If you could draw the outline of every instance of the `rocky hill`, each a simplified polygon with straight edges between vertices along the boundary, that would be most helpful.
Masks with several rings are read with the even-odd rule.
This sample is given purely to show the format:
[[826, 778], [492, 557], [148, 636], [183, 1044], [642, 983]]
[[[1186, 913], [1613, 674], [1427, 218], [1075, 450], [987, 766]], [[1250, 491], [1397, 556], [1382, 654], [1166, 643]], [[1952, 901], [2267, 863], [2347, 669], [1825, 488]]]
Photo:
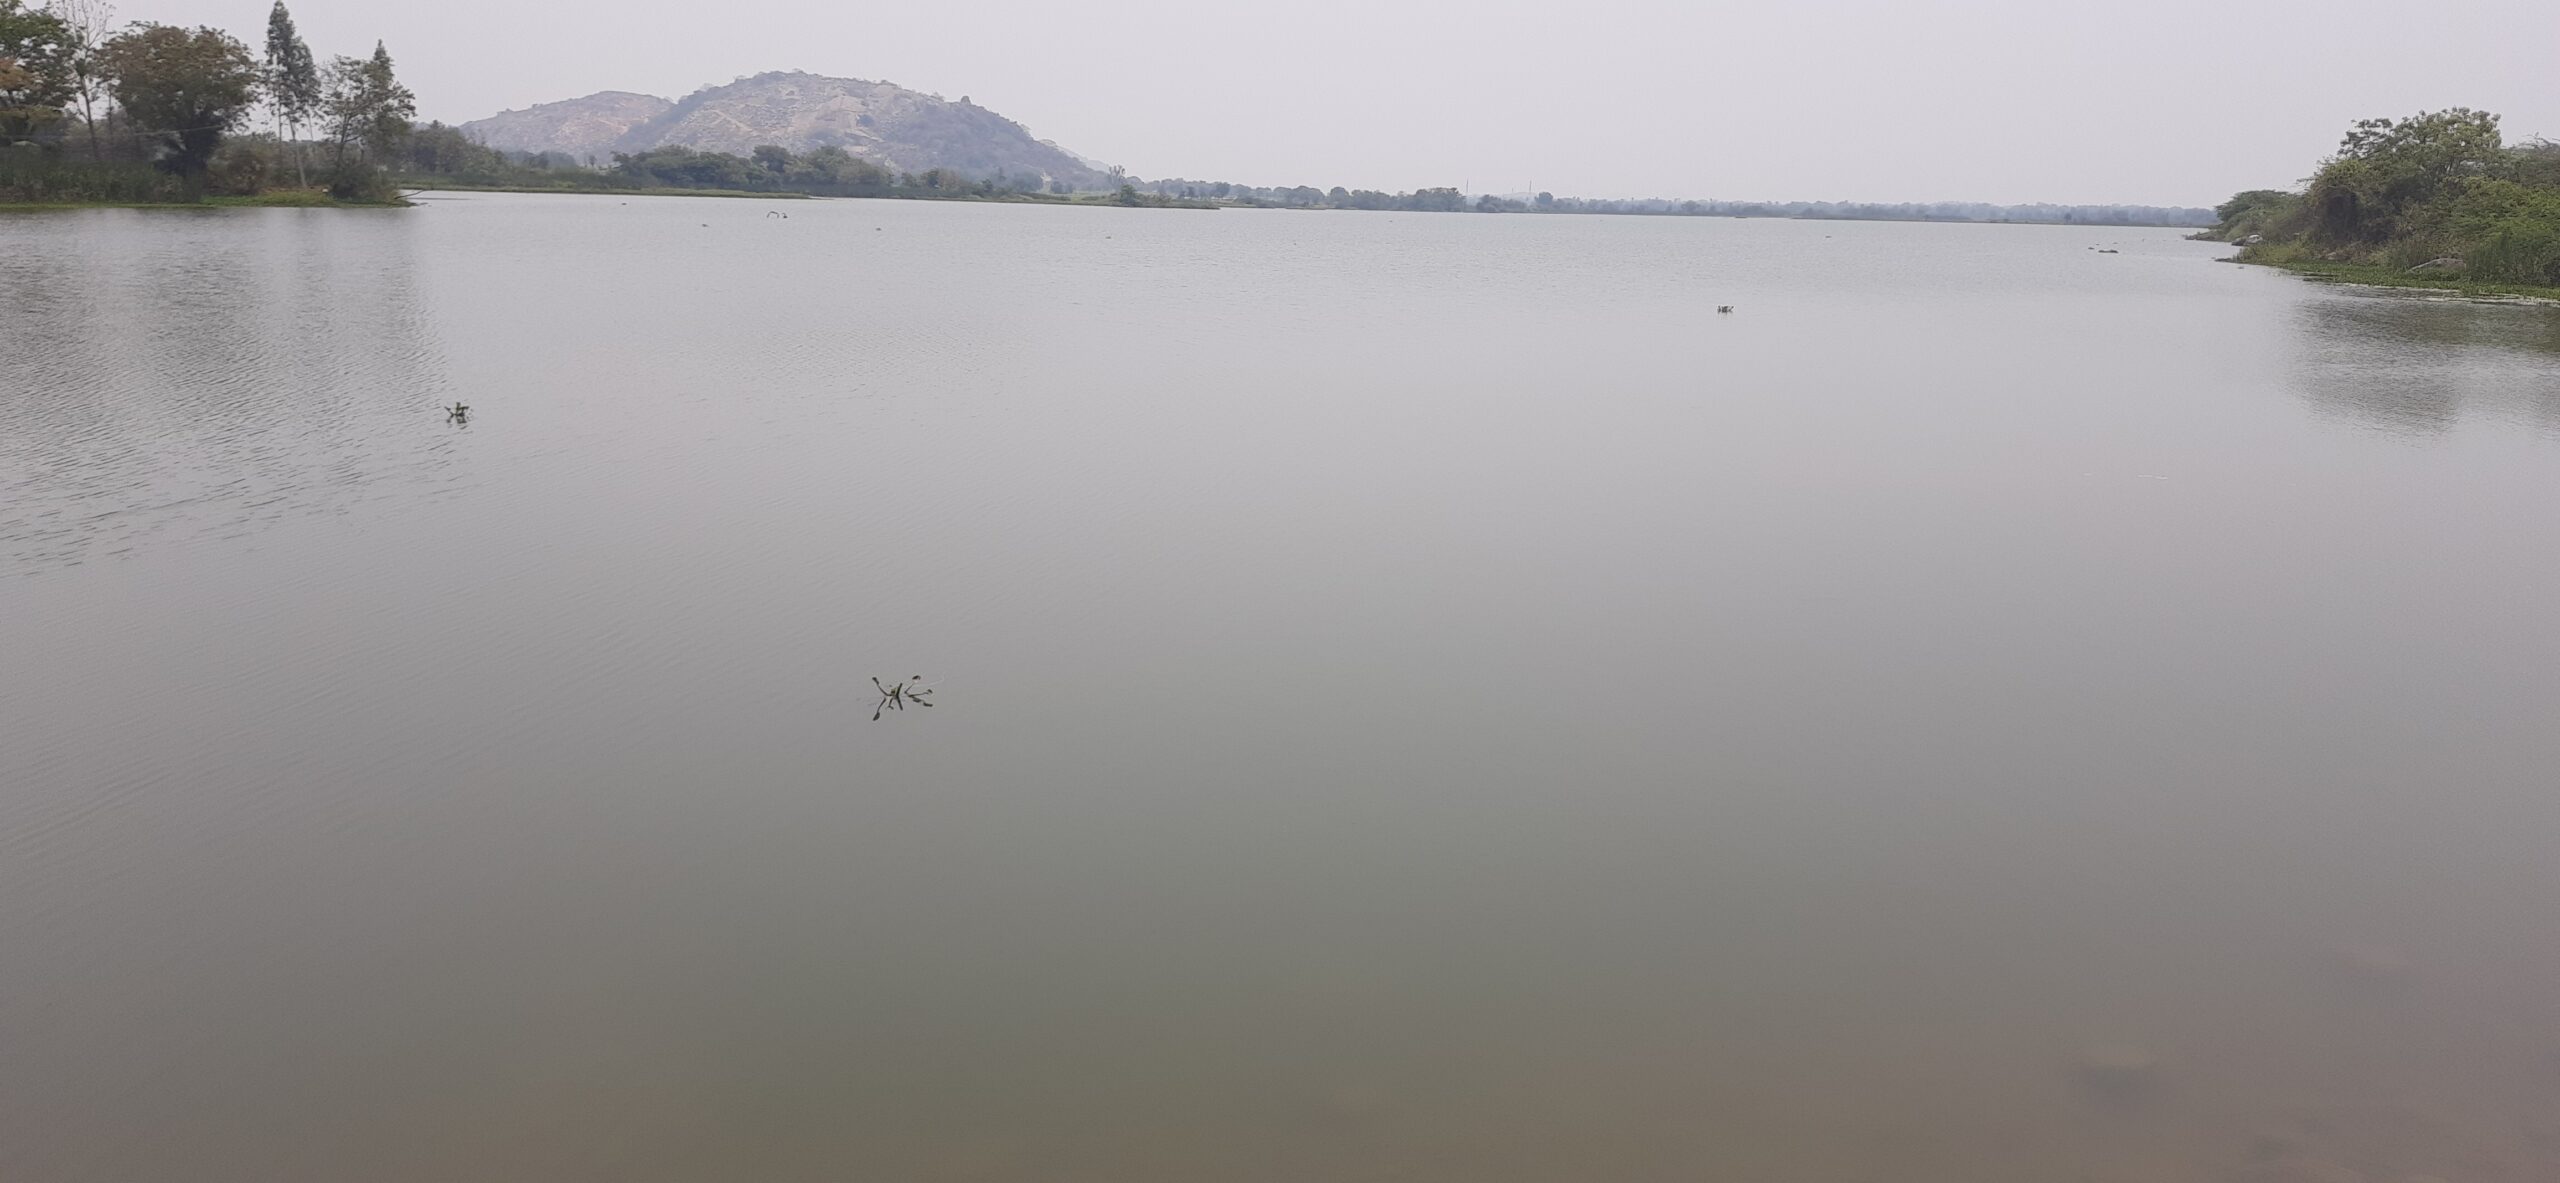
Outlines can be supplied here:
[[832, 145], [896, 171], [915, 172], [942, 166], [973, 176], [1036, 176], [1084, 189], [1117, 183], [1099, 168], [1050, 142], [1035, 139], [1025, 127], [962, 98], [955, 102], [888, 83], [779, 71], [701, 90], [676, 102], [625, 92], [608, 92], [507, 112], [461, 125], [462, 130], [492, 147], [515, 151], [556, 151], [582, 157], [678, 146], [744, 155], [767, 143], [801, 153]]
[[631, 130], [668, 112], [675, 104], [657, 96], [608, 90], [581, 98], [536, 105], [520, 111], [510, 111], [462, 125], [466, 133], [490, 147], [509, 151], [566, 153], [574, 158], [605, 158]]

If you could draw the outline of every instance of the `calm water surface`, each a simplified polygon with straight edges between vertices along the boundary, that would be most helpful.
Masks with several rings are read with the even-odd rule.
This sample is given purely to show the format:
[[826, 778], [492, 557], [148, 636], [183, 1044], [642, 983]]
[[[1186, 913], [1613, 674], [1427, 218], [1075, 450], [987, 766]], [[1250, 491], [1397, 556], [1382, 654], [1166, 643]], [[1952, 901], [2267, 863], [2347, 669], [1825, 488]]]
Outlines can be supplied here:
[[[0, 1178], [15, 1180], [1759, 1180], [1858, 1183], [2551, 1180], [2560, 1163], [2560, 311], [2369, 295], [2210, 262], [2221, 249], [2158, 230], [805, 203], [477, 196], [401, 211], [84, 212], [0, 219]], [[918, 674], [936, 703], [873, 721], [872, 679]]]

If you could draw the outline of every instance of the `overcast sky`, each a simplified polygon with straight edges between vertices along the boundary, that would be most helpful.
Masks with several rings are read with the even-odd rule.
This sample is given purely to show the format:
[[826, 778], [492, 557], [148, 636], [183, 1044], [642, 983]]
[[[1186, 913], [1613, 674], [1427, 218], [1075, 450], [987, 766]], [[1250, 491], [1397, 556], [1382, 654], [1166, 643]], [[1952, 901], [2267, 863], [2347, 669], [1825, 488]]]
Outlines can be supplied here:
[[[1203, 0], [718, 0], [287, 0], [315, 53], [359, 53], [385, 38], [425, 117], [454, 121], [611, 88], [670, 96], [774, 68], [886, 80], [987, 106], [1076, 151], [1146, 176], [1401, 189], [1438, 184], [1587, 196], [2212, 204], [2240, 188], [2291, 185], [2359, 118], [2461, 104], [2501, 112], [2510, 138], [2560, 132], [2560, 0], [2173, 0], [2092, 4], [2063, 0], [1788, 0], [1706, 4], [1645, 0], [1296, 0], [1252, 5]], [[219, 25], [258, 45], [269, 0], [119, 0], [122, 18]]]

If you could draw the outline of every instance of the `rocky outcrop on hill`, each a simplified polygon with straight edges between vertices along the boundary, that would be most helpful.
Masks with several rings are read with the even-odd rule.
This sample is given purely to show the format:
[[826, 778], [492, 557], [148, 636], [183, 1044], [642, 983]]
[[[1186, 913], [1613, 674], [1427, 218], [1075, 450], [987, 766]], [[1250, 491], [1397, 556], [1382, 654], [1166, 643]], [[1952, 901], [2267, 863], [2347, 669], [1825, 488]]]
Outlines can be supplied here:
[[490, 147], [515, 152], [559, 152], [581, 160], [594, 157], [601, 163], [632, 130], [668, 112], [675, 104], [655, 96], [619, 91], [606, 91], [580, 98], [541, 104], [522, 110], [507, 111], [462, 125], [464, 132]]
[[956, 102], [889, 83], [776, 71], [701, 90], [677, 102], [623, 92], [608, 92], [504, 113], [462, 125], [462, 130], [492, 147], [524, 152], [559, 151], [579, 158], [678, 146], [744, 155], [768, 143], [800, 153], [831, 145], [900, 173], [947, 167], [973, 177], [1035, 177], [1087, 190], [1118, 183], [1110, 174], [1053, 143], [1034, 138], [1026, 128], [963, 97]]

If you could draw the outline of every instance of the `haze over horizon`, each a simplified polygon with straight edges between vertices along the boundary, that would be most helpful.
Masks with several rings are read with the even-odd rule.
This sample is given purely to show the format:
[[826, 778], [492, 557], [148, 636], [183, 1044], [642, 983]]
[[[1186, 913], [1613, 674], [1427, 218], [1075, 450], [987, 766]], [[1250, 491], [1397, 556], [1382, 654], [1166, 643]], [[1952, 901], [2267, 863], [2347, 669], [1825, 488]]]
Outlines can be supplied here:
[[[2356, 119], [2461, 105], [2501, 112], [2509, 139], [2560, 134], [2560, 89], [2549, 85], [2548, 52], [2560, 25], [2544, 0], [2454, 0], [2419, 16], [2379, 0], [2162, 3], [2098, 14], [2012, 0], [1842, 0], [1712, 11], [1649, 0], [1577, 5], [1326, 0], [1247, 10], [1150, 0], [1078, 8], [1005, 0], [850, 11], [793, 0], [737, 0], [714, 9], [659, 0], [455, 0], [430, 8], [372, 0], [287, 0], [316, 54], [359, 54], [384, 39], [427, 117], [453, 123], [608, 89], [673, 97], [771, 69], [877, 79], [978, 102], [1083, 155], [1150, 177], [1404, 190], [1437, 185], [1595, 197], [2211, 205], [2239, 189], [2292, 186]], [[124, 0], [121, 19], [219, 26], [257, 46], [270, 0]]]

